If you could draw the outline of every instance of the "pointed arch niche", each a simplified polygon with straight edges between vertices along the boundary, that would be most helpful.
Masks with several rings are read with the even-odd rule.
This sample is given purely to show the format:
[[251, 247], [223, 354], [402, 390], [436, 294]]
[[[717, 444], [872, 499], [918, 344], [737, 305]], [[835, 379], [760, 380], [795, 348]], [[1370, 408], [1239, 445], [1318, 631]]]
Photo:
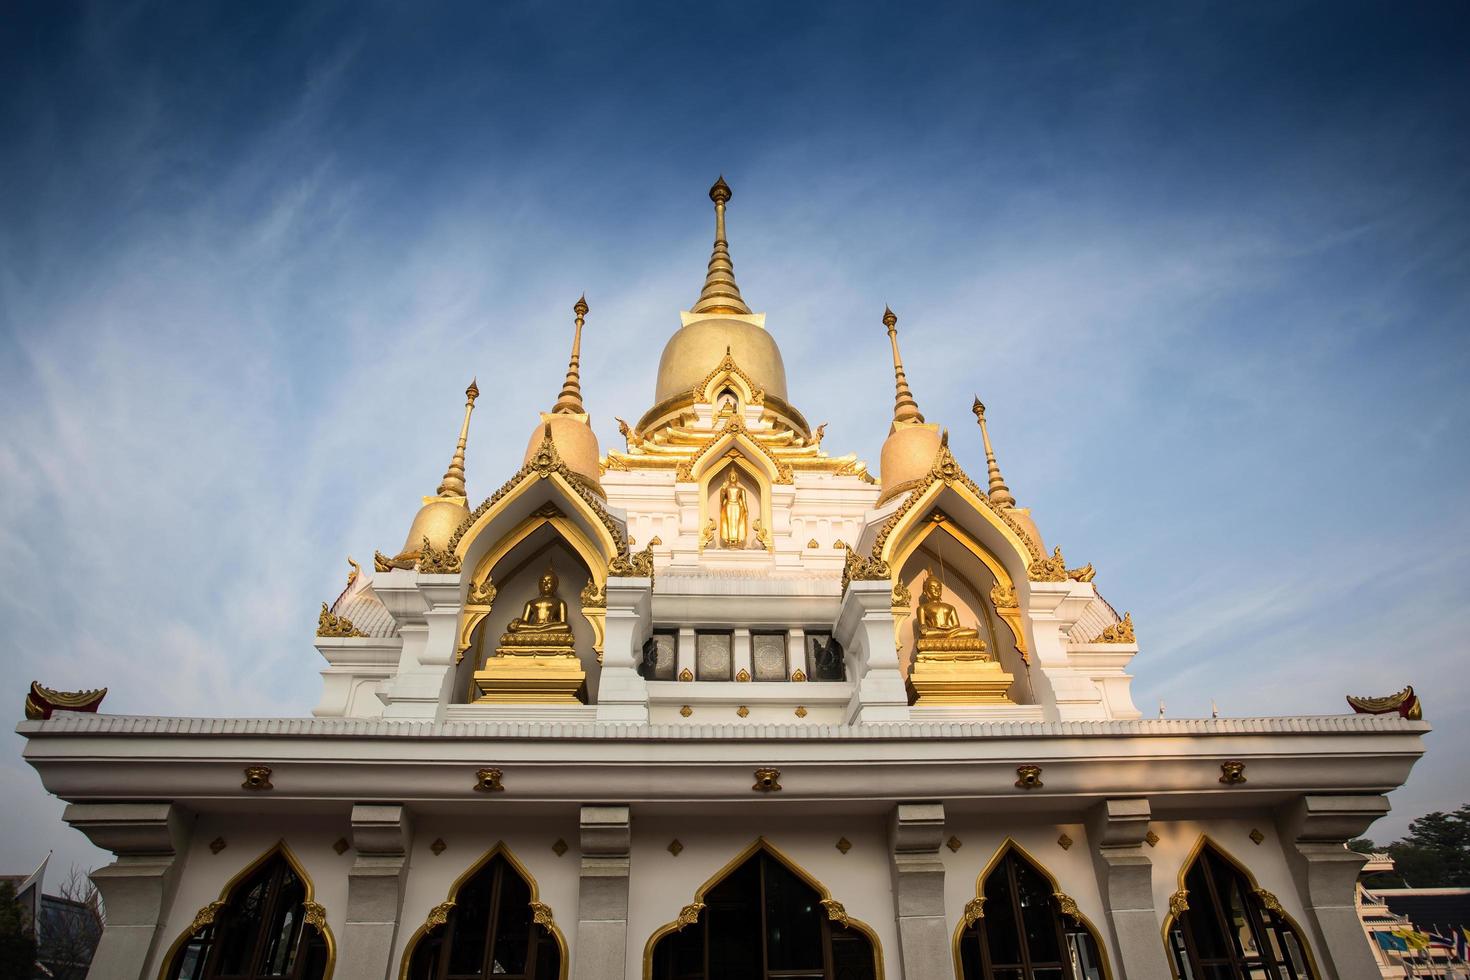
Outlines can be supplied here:
[[956, 980], [1113, 980], [1097, 928], [1079, 911], [1074, 900], [1062, 892], [1054, 875], [1012, 839], [1007, 838], [978, 877], [975, 897], [968, 902], [954, 934], [953, 950]]
[[769, 550], [773, 525], [772, 488], [781, 475], [766, 453], [752, 451], [759, 448], [744, 433], [728, 437], [727, 448], [720, 454], [710, 453], [698, 460], [690, 475], [698, 484], [701, 529], [714, 529], [701, 535], [705, 549], [719, 549], [721, 545], [718, 529], [720, 508], [719, 501], [721, 487], [732, 472], [736, 475], [737, 483], [746, 493], [749, 525], [743, 550]]
[[954, 606], [964, 626], [978, 628], [992, 656], [1018, 680], [1012, 685], [1011, 698], [1018, 703], [1034, 702], [1026, 670], [1028, 659], [1018, 588], [1004, 564], [966, 528], [940, 511], [932, 511], [895, 550], [891, 566], [896, 582], [909, 592], [908, 614], [896, 619], [900, 668], [906, 677], [915, 652], [914, 616], [926, 579], [932, 571], [944, 583], [944, 601]]
[[1210, 837], [1202, 836], [1184, 860], [1163, 928], [1163, 937], [1175, 978], [1205, 977], [1241, 980], [1263, 975], [1289, 980], [1315, 980], [1320, 976], [1306, 935], [1273, 894], [1259, 886], [1253, 874]]
[[399, 974], [400, 980], [445, 980], [448, 976], [460, 980], [567, 980], [569, 961], [566, 942], [549, 906], [541, 902], [536, 880], [502, 841], [498, 842], [452, 884], [445, 901], [433, 907], [405, 946]]
[[540, 576], [550, 567], [558, 577], [558, 596], [564, 601], [582, 669], [587, 672], [587, 691], [597, 691], [604, 637], [606, 563], [596, 542], [552, 502], [538, 508], [482, 553], [468, 580], [468, 591], [459, 629], [456, 683], [460, 701], [473, 702], [476, 696], [473, 674], [495, 650], [511, 619], [520, 616], [526, 601], [537, 595]]
[[712, 962], [722, 965], [722, 974], [761, 980], [784, 977], [838, 980], [883, 980], [882, 953], [877, 935], [868, 925], [848, 916], [843, 905], [832, 897], [827, 889], [763, 838], [759, 838], [701, 886], [676, 920], [656, 930], [645, 944], [643, 980], [709, 980]]
[[325, 909], [314, 901], [314, 884], [285, 842], [281, 840], [231, 878], [222, 889], [219, 899], [203, 907], [169, 949], [159, 974], [160, 980], [256, 980], [262, 978], [298, 980], [330, 980], [336, 960], [336, 944], [326, 920]]

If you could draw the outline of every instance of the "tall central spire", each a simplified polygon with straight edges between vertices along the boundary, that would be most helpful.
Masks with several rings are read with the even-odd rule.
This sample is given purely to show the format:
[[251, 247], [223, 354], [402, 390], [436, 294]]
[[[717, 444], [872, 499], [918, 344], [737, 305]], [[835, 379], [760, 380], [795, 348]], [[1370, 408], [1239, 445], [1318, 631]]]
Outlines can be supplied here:
[[715, 206], [716, 229], [714, 244], [703, 289], [691, 313], [728, 313], [748, 315], [752, 312], [743, 299], [735, 281], [725, 229], [725, 206], [732, 196], [730, 188], [721, 175], [708, 193]]
[[585, 414], [580, 385], [580, 342], [586, 315], [590, 309], [584, 295], [574, 304], [575, 324], [574, 339], [563, 388], [552, 411], [559, 414]]

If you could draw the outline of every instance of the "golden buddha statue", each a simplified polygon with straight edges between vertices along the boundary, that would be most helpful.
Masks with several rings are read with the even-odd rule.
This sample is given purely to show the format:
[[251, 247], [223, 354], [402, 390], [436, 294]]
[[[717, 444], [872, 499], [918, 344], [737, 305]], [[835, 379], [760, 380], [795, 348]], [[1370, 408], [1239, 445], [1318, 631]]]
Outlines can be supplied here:
[[511, 620], [507, 625], [505, 634], [501, 638], [502, 650], [512, 653], [527, 652], [571, 652], [575, 641], [568, 621], [566, 603], [557, 596], [559, 581], [553, 568], [548, 567], [539, 579], [539, 594], [526, 602], [521, 616]]
[[554, 569], [549, 566], [539, 579], [538, 594], [525, 603], [522, 614], [509, 622], [496, 650], [473, 675], [475, 702], [487, 704], [580, 704], [585, 700], [585, 675], [575, 651], [575, 638], [568, 622], [566, 604], [557, 594], [559, 582]]
[[955, 607], [943, 601], [943, 584], [931, 571], [927, 576], [916, 614], [916, 646], [919, 653], [940, 652], [970, 655], [962, 659], [985, 659], [986, 645], [977, 629], [962, 626]]
[[719, 492], [719, 533], [722, 546], [728, 548], [744, 548], [748, 537], [748, 512], [745, 490], [739, 485], [736, 468], [732, 466], [729, 470], [724, 484]]

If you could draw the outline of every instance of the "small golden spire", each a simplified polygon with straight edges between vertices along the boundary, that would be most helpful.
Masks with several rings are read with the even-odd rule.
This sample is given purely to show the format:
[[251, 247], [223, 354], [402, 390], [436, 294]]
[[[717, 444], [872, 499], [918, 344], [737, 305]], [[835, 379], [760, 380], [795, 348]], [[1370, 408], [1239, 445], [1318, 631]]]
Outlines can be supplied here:
[[891, 344], [895, 375], [896, 394], [893, 422], [923, 422], [924, 418], [919, 410], [906, 378], [898, 345], [896, 325], [898, 317], [886, 306], [882, 321], [887, 329]]
[[475, 400], [480, 393], [475, 379], [465, 391], [467, 399], [464, 418], [455, 451], [448, 468], [436, 492], [440, 497], [467, 497], [464, 467], [468, 428]]
[[715, 205], [716, 229], [714, 245], [703, 289], [691, 313], [731, 313], [748, 315], [752, 312], [743, 299], [735, 281], [725, 229], [725, 206], [732, 196], [730, 188], [721, 176], [710, 189], [709, 196]]
[[562, 414], [585, 414], [585, 409], [582, 401], [580, 383], [580, 341], [586, 315], [590, 309], [584, 295], [574, 304], [575, 324], [574, 338], [568, 367], [563, 386], [558, 399], [553, 407], [552, 412]]
[[985, 407], [976, 395], [972, 408], [981, 429], [988, 469], [989, 481], [988, 496], [992, 503], [1003, 508], [1014, 508], [1016, 501], [1002, 477], [990, 440], [985, 414]]

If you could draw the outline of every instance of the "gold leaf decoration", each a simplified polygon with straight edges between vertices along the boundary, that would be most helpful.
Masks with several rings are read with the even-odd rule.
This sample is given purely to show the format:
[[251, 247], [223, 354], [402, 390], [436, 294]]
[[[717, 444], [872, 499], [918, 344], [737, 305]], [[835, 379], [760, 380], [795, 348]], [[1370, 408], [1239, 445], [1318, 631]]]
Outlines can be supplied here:
[[303, 905], [303, 923], [320, 932], [324, 930], [326, 925], [326, 911], [322, 905], [313, 901], [305, 901]]
[[1356, 713], [1381, 714], [1396, 712], [1408, 720], [1422, 720], [1422, 705], [1411, 684], [1395, 694], [1381, 697], [1346, 696], [1346, 700]]
[[752, 787], [754, 791], [766, 793], [782, 791], [779, 779], [781, 774], [779, 769], [766, 767], [754, 770], [754, 777], [755, 781]]
[[590, 579], [580, 593], [581, 604], [584, 609], [595, 608], [606, 608], [606, 590], [604, 585], [599, 585], [595, 579]]
[[244, 781], [241, 785], [243, 789], [251, 791], [268, 791], [274, 788], [270, 779], [272, 772], [271, 767], [263, 765], [252, 765], [244, 768]]
[[912, 602], [912, 596], [909, 587], [901, 581], [894, 584], [891, 597], [892, 601], [892, 605], [896, 608], [906, 608], [910, 606]]
[[433, 907], [428, 914], [425, 923], [426, 931], [446, 925], [449, 914], [453, 911], [456, 903], [452, 900], [448, 900]]
[[557, 857], [561, 857], [569, 850], [569, 846], [563, 838], [558, 838], [553, 844], [551, 849]]
[[677, 921], [678, 928], [682, 928], [697, 923], [700, 913], [705, 909], [705, 904], [701, 902], [695, 902], [681, 908]]
[[984, 905], [986, 900], [984, 896], [978, 896], [967, 902], [962, 913], [964, 927], [968, 928], [984, 918]]
[[1032, 562], [1028, 570], [1028, 578], [1035, 582], [1064, 582], [1068, 580], [1066, 567], [1061, 548], [1057, 545], [1051, 557], [1044, 557]]
[[1247, 779], [1244, 773], [1246, 763], [1236, 760], [1222, 762], [1220, 767], [1221, 771], [1219, 782], [1226, 785], [1240, 785], [1246, 783]]
[[224, 900], [216, 900], [206, 905], [197, 912], [190, 925], [189, 932], [194, 933], [214, 923], [220, 911], [225, 908], [228, 903]]
[[1091, 643], [1135, 643], [1134, 623], [1131, 619], [1131, 612], [1126, 612], [1122, 620], [1105, 628]]
[[425, 536], [417, 564], [418, 571], [423, 574], [459, 574], [462, 570], [462, 559], [453, 551], [446, 549], [437, 549], [432, 546], [429, 539]]
[[887, 562], [877, 557], [861, 557], [849, 547], [844, 546], [845, 556], [842, 584], [844, 592], [852, 581], [882, 581], [891, 579], [891, 572]]
[[1064, 850], [1068, 850], [1075, 842], [1069, 835], [1064, 832], [1062, 832], [1057, 840], [1058, 845]]
[[476, 777], [477, 781], [474, 790], [478, 792], [503, 792], [505, 788], [502, 784], [503, 772], [500, 768], [488, 767], [477, 770]]
[[990, 595], [991, 600], [997, 609], [1019, 608], [1019, 601], [1015, 586], [997, 582], [992, 589]]
[[751, 677], [748, 671], [742, 667], [736, 675], [735, 680], [738, 682], [747, 682], [751, 681]]
[[651, 545], [641, 551], [629, 554], [621, 554], [614, 557], [609, 563], [608, 572], [609, 577], [644, 577], [652, 580], [654, 576], [653, 554]]
[[681, 853], [685, 846], [675, 837], [666, 848], [672, 856], [676, 857]]
[[1057, 903], [1060, 914], [1070, 917], [1075, 922], [1080, 924], [1082, 916], [1075, 900], [1063, 892], [1055, 892], [1053, 896]]
[[361, 637], [365, 635], [346, 617], [335, 615], [329, 610], [327, 603], [322, 602], [316, 634], [319, 637], [345, 638], [350, 637]]
[[385, 573], [393, 569], [413, 569], [417, 561], [417, 554], [410, 552], [405, 552], [392, 558], [388, 557], [375, 550], [374, 557], [374, 567], [376, 572]]
[[533, 924], [545, 926], [550, 926], [553, 922], [553, 914], [551, 908], [546, 904], [539, 902], [531, 902], [530, 905], [533, 915]]
[[1187, 898], [1188, 893], [1187, 889], [1180, 889], [1171, 896], [1169, 903], [1169, 912], [1171, 916], [1177, 917], [1190, 908]]
[[1275, 895], [1271, 892], [1262, 888], [1255, 888], [1255, 894], [1265, 908], [1274, 914], [1283, 916], [1286, 914], [1284, 909]]
[[497, 595], [497, 591], [488, 572], [480, 582], [472, 584], [466, 599], [466, 606], [479, 606], [492, 607]]
[[1032, 764], [1027, 764], [1016, 767], [1017, 777], [1015, 787], [1025, 790], [1030, 790], [1040, 788], [1044, 785], [1041, 779], [1042, 770], [1040, 766]]
[[836, 900], [828, 898], [821, 900], [820, 904], [826, 910], [828, 920], [836, 922], [844, 928], [848, 927], [849, 921], [848, 916], [842, 903]]

